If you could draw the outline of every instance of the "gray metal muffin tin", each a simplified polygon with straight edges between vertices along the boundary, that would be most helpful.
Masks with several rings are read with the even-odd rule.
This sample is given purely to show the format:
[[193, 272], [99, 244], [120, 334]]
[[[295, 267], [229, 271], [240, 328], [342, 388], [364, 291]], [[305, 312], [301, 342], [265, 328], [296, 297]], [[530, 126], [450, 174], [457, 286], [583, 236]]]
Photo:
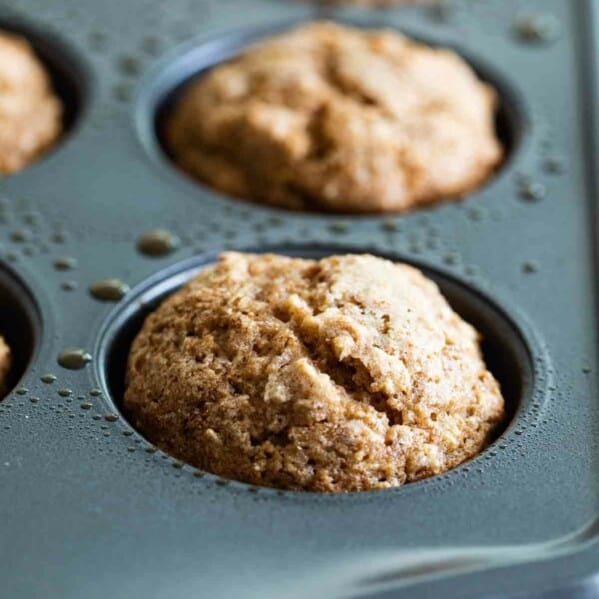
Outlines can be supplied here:
[[[18, 359], [13, 391], [0, 402], [0, 596], [8, 598], [351, 597], [599, 597], [599, 411], [597, 382], [596, 247], [598, 128], [598, 6], [597, 2], [483, 0], [446, 2], [436, 7], [385, 10], [321, 9], [282, 0], [61, 1], [15, 0], [0, 10], [0, 26], [27, 33], [51, 68], [66, 102], [69, 130], [62, 143], [42, 160], [17, 175], [0, 180], [0, 330], [9, 338]], [[127, 346], [148, 309], [224, 249], [272, 250], [308, 256], [347, 251], [371, 252], [415, 263], [436, 279], [457, 310], [484, 332], [486, 358], [503, 385], [513, 419], [501, 437], [482, 455], [444, 475], [389, 491], [333, 496], [259, 489], [198, 472], [156, 450], [129, 425], [119, 405]], [[430, 43], [454, 46], [502, 93], [500, 128], [510, 147], [509, 160], [491, 183], [467, 199], [402, 216], [360, 217], [289, 213], [226, 198], [179, 175], [159, 147], [155, 124], [185, 78], [230, 56], [252, 40], [321, 14], [360, 25], [396, 27]], [[175, 252], [150, 258], [135, 250], [140, 234], [166, 228], [180, 240]], [[120, 303], [100, 302], [87, 292], [91, 283], [117, 277], [132, 287]], [[523, 13], [544, 14], [550, 40], [522, 39]], [[61, 368], [56, 359], [68, 347], [88, 351], [92, 360], [80, 370]]]

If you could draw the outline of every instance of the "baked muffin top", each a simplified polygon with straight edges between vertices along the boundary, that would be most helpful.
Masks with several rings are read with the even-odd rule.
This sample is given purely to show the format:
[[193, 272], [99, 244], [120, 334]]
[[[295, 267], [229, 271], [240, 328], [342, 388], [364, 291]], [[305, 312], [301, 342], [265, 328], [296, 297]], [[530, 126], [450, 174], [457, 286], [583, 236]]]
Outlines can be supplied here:
[[502, 158], [502, 149], [495, 132], [496, 93], [481, 81], [465, 61], [452, 51], [420, 44], [395, 31], [371, 31], [319, 21], [270, 39], [193, 81], [183, 92], [166, 124], [165, 139], [174, 160], [187, 173], [225, 193], [266, 204], [293, 209], [354, 213], [404, 211], [464, 194], [478, 187], [494, 172]]
[[504, 402], [498, 384], [482, 360], [478, 333], [452, 310], [435, 285], [412, 267], [368, 255], [333, 256], [316, 261], [279, 256], [228, 253], [168, 299], [148, 318], [132, 346], [129, 358], [124, 403], [134, 422], [155, 444], [183, 461], [223, 476], [254, 484], [290, 489], [330, 492], [384, 489], [440, 473], [478, 454], [487, 444], [504, 416]]

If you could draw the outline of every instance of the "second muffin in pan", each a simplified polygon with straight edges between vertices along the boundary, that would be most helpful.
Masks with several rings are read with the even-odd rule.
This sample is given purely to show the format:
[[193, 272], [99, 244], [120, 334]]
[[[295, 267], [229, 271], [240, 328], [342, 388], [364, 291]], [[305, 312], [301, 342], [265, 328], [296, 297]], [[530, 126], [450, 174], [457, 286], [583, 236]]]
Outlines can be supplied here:
[[395, 31], [370, 31], [319, 21], [267, 41], [194, 81], [184, 91], [166, 124], [165, 139], [170, 153], [183, 170], [202, 181], [233, 196], [289, 209], [355, 213], [404, 211], [450, 198], [461, 196], [482, 184], [501, 163], [503, 151], [495, 130], [497, 96], [455, 52], [418, 43]]

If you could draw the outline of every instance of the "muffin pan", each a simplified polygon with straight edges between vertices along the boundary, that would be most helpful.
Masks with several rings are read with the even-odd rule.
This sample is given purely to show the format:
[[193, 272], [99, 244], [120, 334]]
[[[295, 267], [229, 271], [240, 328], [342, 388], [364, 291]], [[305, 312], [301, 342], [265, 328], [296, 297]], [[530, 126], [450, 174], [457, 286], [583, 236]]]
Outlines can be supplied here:
[[[479, 0], [385, 10], [319, 8], [282, 0], [79, 2], [44, 3], [34, 0], [18, 0], [0, 11], [0, 26], [27, 34], [52, 70], [72, 125], [62, 143], [28, 169], [0, 181], [0, 330], [13, 346], [17, 364], [13, 389], [0, 403], [0, 512], [4, 518], [0, 560], [3, 597], [358, 597], [595, 596], [599, 572], [599, 525], [596, 278], [596, 215], [598, 6], [596, 2]], [[437, 281], [455, 309], [484, 332], [487, 362], [504, 387], [512, 417], [503, 434], [480, 456], [441, 476], [386, 491], [329, 496], [252, 487], [199, 472], [157, 450], [132, 428], [120, 406], [125, 356], [145, 313], [224, 249], [270, 251], [310, 257], [342, 252], [368, 252], [416, 264]], [[499, 127], [510, 147], [509, 160], [489, 184], [463, 201], [402, 215], [356, 217], [292, 213], [229, 199], [179, 174], [162, 150], [156, 128], [183, 81], [263, 36], [320, 15], [363, 26], [392, 26], [427, 42], [455, 47], [501, 92], [502, 109]], [[162, 233], [140, 245], [142, 235], [159, 229]]]

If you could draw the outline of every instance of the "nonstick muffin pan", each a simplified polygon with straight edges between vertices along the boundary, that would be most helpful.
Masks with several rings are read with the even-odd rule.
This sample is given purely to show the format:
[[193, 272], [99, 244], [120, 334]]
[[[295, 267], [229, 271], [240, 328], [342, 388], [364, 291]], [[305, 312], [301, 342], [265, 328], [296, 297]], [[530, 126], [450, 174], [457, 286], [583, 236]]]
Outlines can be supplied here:
[[[0, 180], [0, 328], [17, 354], [13, 389], [0, 403], [1, 597], [507, 597], [593, 597], [599, 592], [599, 427], [596, 296], [597, 108], [598, 6], [596, 2], [478, 0], [387, 10], [319, 9], [307, 3], [266, 0], [53, 2], [16, 0], [0, 10], [0, 26], [26, 33], [51, 69], [67, 107], [67, 133], [53, 152], [17, 175]], [[182, 464], [149, 444], [128, 422], [120, 404], [127, 347], [148, 310], [224, 249], [272, 251], [310, 257], [342, 252], [369, 252], [416, 264], [437, 281], [455, 309], [484, 333], [486, 359], [503, 386], [512, 419], [499, 439], [478, 457], [441, 476], [386, 491], [337, 495], [285, 492], [224, 480]], [[229, 199], [193, 182], [172, 167], [156, 131], [183, 82], [270, 33], [322, 15], [358, 25], [395, 27], [427, 42], [455, 47], [500, 91], [502, 106], [497, 128], [509, 149], [508, 160], [492, 181], [465, 200], [401, 216], [359, 217], [291, 213]]]

